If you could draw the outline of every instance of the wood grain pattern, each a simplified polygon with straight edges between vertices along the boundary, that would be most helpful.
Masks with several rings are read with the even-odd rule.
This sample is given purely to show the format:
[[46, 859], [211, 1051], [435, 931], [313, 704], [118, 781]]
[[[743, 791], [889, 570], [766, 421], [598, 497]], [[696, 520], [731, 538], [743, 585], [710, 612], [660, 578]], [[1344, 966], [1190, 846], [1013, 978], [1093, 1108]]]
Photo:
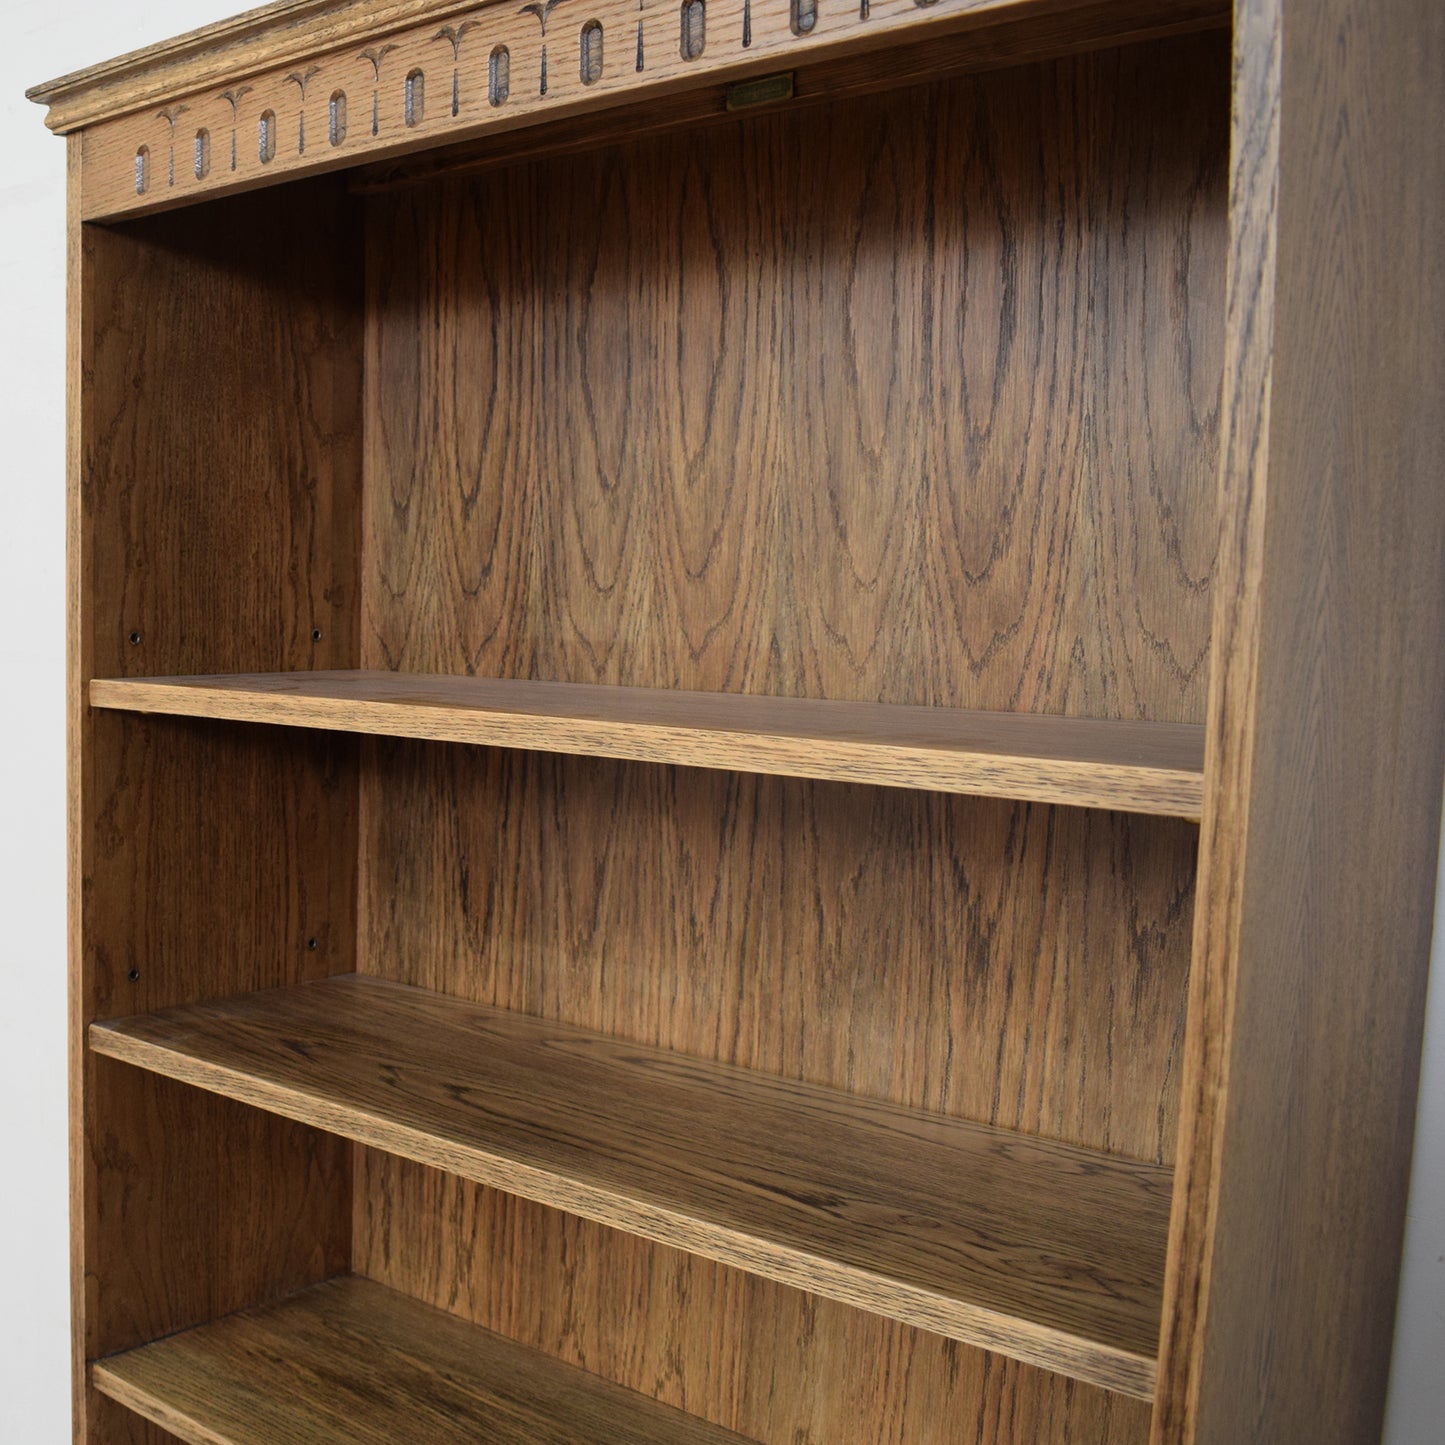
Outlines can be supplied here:
[[1070, 804], [1197, 819], [1202, 797], [1203, 729], [1177, 724], [1113, 722], [782, 698], [390, 673], [320, 671], [303, 673], [92, 681], [92, 707], [467, 743]]
[[[413, 743], [366, 743], [361, 958], [368, 971], [631, 1039], [952, 1115], [1157, 1160], [1172, 1146], [1196, 829], [1182, 822], [867, 788]], [[939, 1356], [937, 1344], [906, 1331], [883, 1338], [866, 1316], [830, 1311], [826, 1341], [813, 1338], [809, 1312], [783, 1292], [721, 1285], [705, 1265], [663, 1264], [667, 1249], [608, 1245], [608, 1267], [572, 1268], [599, 1239], [476, 1191], [456, 1196], [400, 1188], [403, 1203], [387, 1209], [371, 1176], [360, 1201], [356, 1259], [391, 1283], [448, 1305], [446, 1283], [409, 1274], [418, 1258], [467, 1259], [477, 1278], [510, 1280], [541, 1349], [571, 1356], [577, 1319], [591, 1320], [590, 1345], [635, 1388], [667, 1387], [672, 1401], [776, 1445], [855, 1438], [934, 1439], [929, 1410], [948, 1408], [948, 1419], [995, 1420], [997, 1389], [1049, 1439], [1136, 1439], [1137, 1419], [1068, 1400], [1040, 1375]], [[740, 1358], [712, 1359], [706, 1342], [716, 1334], [749, 1340], [748, 1358], [856, 1370], [876, 1345], [900, 1365], [850, 1398], [871, 1413], [848, 1417], [823, 1375], [784, 1388], [769, 1362], [744, 1424], [732, 1416]], [[615, 1301], [642, 1290], [649, 1301], [641, 1329], [619, 1329]], [[689, 1302], [694, 1289], [718, 1309], [704, 1331]], [[546, 1251], [565, 1245], [569, 1268], [559, 1276]], [[477, 1230], [502, 1210], [510, 1224]]]
[[393, 1445], [402, 1440], [425, 1440], [428, 1445], [585, 1445], [744, 1445], [739, 1437], [590, 1376], [373, 1283], [342, 1276], [274, 1305], [248, 1311], [95, 1364], [97, 1388], [193, 1445]]
[[[1228, 22], [1219, 0], [871, 0], [794, 30], [782, 0], [707, 0], [706, 39], [682, 42], [675, 0], [559, 10], [437, 0], [293, 1], [46, 88], [56, 127], [85, 126], [71, 147], [70, 810], [77, 1433], [90, 1445], [157, 1445], [163, 1429], [85, 1385], [83, 1361], [352, 1268], [766, 1445], [1142, 1445], [1366, 1441], [1379, 1435], [1408, 1151], [1445, 733], [1445, 511], [1437, 470], [1444, 443], [1445, 17], [1425, 0], [1238, 0], [1230, 209], [1225, 194], [1227, 56], [1220, 36], [1077, 56], [1110, 37]], [[1027, 1159], [1096, 1150], [1085, 1190], [1178, 1160], [1156, 1409], [1144, 1404], [391, 1155], [342, 1149], [316, 1130], [81, 1051], [85, 1030], [110, 1017], [350, 969], [587, 1029], [633, 1061], [644, 1043], [774, 1075], [790, 1097], [847, 1089], [849, 1118], [926, 1108], [952, 1136], [1000, 1126]], [[343, 739], [85, 708], [90, 678], [365, 667], [443, 675], [1197, 726], [1209, 737], [1204, 826], [1081, 809], [410, 740]], [[1071, 59], [673, 135], [640, 131], [703, 112], [730, 78], [784, 68], [844, 89], [879, 81], [1054, 51]], [[436, 181], [458, 152], [395, 172], [427, 183], [352, 206], [318, 171], [469, 140], [483, 169]], [[306, 175], [286, 193], [185, 209], [185, 202]], [[79, 223], [175, 206], [176, 214], [105, 232]], [[486, 84], [494, 44], [511, 45], [508, 93]], [[604, 24], [601, 66], [578, 61], [588, 21]], [[1186, 1047], [1184, 933], [1197, 924]], [[330, 136], [328, 101], [344, 91], [351, 123]], [[536, 125], [503, 166], [496, 136]]]
[[[349, 743], [179, 720], [93, 713], [84, 688], [95, 670], [298, 665], [354, 662], [359, 339], [356, 251], [337, 246], [344, 198], [335, 189], [285, 201], [272, 197], [121, 232], [74, 227], [73, 306], [83, 364], [74, 380], [71, 491], [72, 920], [72, 1026], [82, 1032], [94, 1019], [328, 974], [354, 957], [356, 758]], [[344, 1268], [349, 1250], [349, 1152], [325, 1136], [76, 1052], [72, 1077], [77, 1278], [77, 1436], [93, 1445], [143, 1445], [164, 1437], [84, 1386], [84, 1362], [300, 1286]], [[294, 244], [296, 224], [314, 237], [315, 247]], [[251, 246], [270, 258], [258, 271]]]
[[[1225, 24], [1227, 8], [1217, 0], [949, 0], [870, 0], [869, 6], [822, 6], [806, 33], [792, 28], [791, 0], [708, 0], [699, 9], [700, 35], [680, 46], [678, 5], [671, 0], [595, 0], [576, 15], [493, 4], [472, 8], [456, 23], [438, 28], [435, 18], [403, 30], [379, 26], [340, 51], [317, 49], [289, 64], [260, 72], [232, 67], [209, 89], [172, 89], [139, 112], [94, 116], [83, 131], [89, 160], [82, 206], [89, 219], [141, 214], [354, 164], [359, 160], [423, 149], [447, 140], [530, 125], [534, 120], [595, 112], [648, 95], [785, 68], [796, 59], [813, 65], [886, 47], [896, 40], [1036, 22], [1044, 28], [1035, 46], [1065, 53], [1147, 33]], [[580, 48], [591, 24], [601, 25], [604, 40], [595, 74], [579, 65]], [[504, 93], [489, 84], [492, 55], [503, 46], [511, 80]], [[344, 95], [350, 124], [329, 125], [331, 97]], [[214, 146], [204, 165], [193, 143], [202, 133]], [[270, 116], [272, 144], [258, 143], [259, 126]], [[408, 103], [419, 75], [423, 104]], [[64, 93], [43, 87], [36, 95], [64, 100]]]
[[1151, 1398], [1170, 1171], [743, 1071], [377, 981], [353, 977], [94, 1026], [90, 1046], [106, 1055], [460, 1175], [803, 1288], [1143, 1398]]
[[27, 97], [48, 107], [47, 124], [68, 134], [109, 114], [162, 104], [199, 87], [245, 78], [256, 70], [301, 62], [336, 46], [359, 42], [405, 24], [445, 19], [453, 12], [473, 7], [477, 0], [371, 0], [363, 7], [350, 0], [275, 0], [237, 15], [107, 61], [88, 66], [27, 90]]
[[1437, 5], [1245, 0], [1239, 9], [1223, 506], [1224, 562], [1217, 598], [1209, 771], [1165, 1350], [1154, 1433], [1155, 1445], [1377, 1441], [1381, 1432], [1405, 1204], [1433, 908], [1445, 721], [1445, 496], [1439, 480], [1445, 425], [1445, 285], [1438, 240], [1445, 223], [1445, 12]]
[[[85, 676], [367, 666], [563, 682], [1193, 725], [1203, 714], [1214, 547], [1209, 484], [1217, 443], [1224, 243], [1224, 48], [1209, 38], [1093, 57], [536, 165], [370, 201], [364, 542], [339, 497], [356, 454], [353, 218], [316, 184], [285, 241], [281, 207], [154, 220], [114, 244], [119, 283], [130, 235], [176, 260], [180, 313], [108, 338], [113, 359], [137, 336], [173, 378], [206, 373], [169, 338], [218, 286], [211, 323], [229, 348], [279, 357], [254, 401], [280, 415], [271, 386], [300, 398], [295, 425], [187, 419], [185, 390], [152, 411], [160, 480], [122, 489], [104, 527], [131, 550], [93, 574], [107, 613], [145, 608], [157, 574], [169, 601], [221, 579], [193, 618], [157, 607], [130, 657], [97, 656]], [[1176, 820], [368, 737], [361, 742], [360, 968], [781, 1077], [1103, 1150], [1101, 1177], [1171, 1158], [1196, 833]], [[1019, 1439], [1141, 1445], [1147, 1406], [462, 1180], [362, 1151], [350, 1245], [355, 1267], [589, 1366], [770, 1445]], [[203, 796], [220, 774], [225, 867], [204, 906], [175, 907], [177, 860], [207, 849], [190, 822], [113, 876], [144, 903], [160, 1006], [245, 984], [225, 960], [233, 946], [282, 961], [277, 982], [334, 972], [339, 953], [291, 964], [276, 943], [317, 914], [345, 930], [352, 743], [194, 721], [95, 716], [123, 739], [122, 773], [160, 769], [166, 797]], [[245, 1193], [209, 1188], [220, 1231], [252, 1264], [222, 1262], [219, 1291], [276, 1293], [278, 1257], [234, 1211]], [[184, 1178], [145, 1142], [136, 1215], [153, 1232]], [[241, 463], [208, 512], [186, 513], [182, 476], [238, 445]], [[155, 1127], [185, 1143], [170, 1110], [234, 1107], [156, 1080]], [[263, 855], [247, 822], [278, 811], [301, 831], [301, 854]], [[403, 146], [400, 88], [378, 86], [378, 144]], [[95, 1438], [151, 1439], [94, 1396]], [[195, 964], [196, 939], [240, 918], [217, 963]], [[115, 390], [110, 438], [123, 456], [137, 407]], [[186, 1245], [175, 1302], [202, 1305]], [[366, 626], [358, 643], [350, 562], [361, 558]], [[283, 285], [264, 282], [269, 245], [294, 260]], [[260, 290], [261, 335], [227, 309]], [[330, 1219], [337, 1185], [319, 1173], [309, 1200]], [[310, 1145], [301, 1133], [264, 1144], [272, 1163]], [[327, 89], [272, 77], [292, 106]], [[444, 94], [427, 60], [428, 115]], [[281, 148], [300, 137], [278, 103]], [[246, 1126], [215, 1115], [218, 1141]], [[254, 88], [236, 112], [274, 104]], [[1133, 1326], [1152, 1352], [1149, 1310]]]
[[[769, 1445], [957, 1445], [960, 1436], [980, 1445], [1140, 1445], [1148, 1438], [1148, 1404], [875, 1316], [376, 1151], [358, 1152], [357, 1257], [367, 1273], [387, 1284], [400, 1281], [429, 1302]], [[648, 1324], [646, 1328], [618, 1328], [622, 1312]]]
[[1185, 822], [899, 791], [406, 742], [365, 742], [360, 971], [637, 1042], [1127, 1156], [1170, 1162], [1197, 830]]
[[[1227, 50], [1207, 35], [534, 163], [368, 199], [368, 415], [362, 664], [374, 669], [1196, 723], [1204, 708], [1224, 271]], [[722, 1062], [1138, 1158], [1171, 1160], [1196, 837], [1180, 822], [823, 783], [363, 739], [360, 971]], [[985, 1440], [1143, 1441], [1149, 1412], [1059, 1378], [409, 1165], [363, 1156], [354, 1267], [772, 1445]]]
[[[1031, 15], [950, 33], [928, 33], [920, 40], [890, 43], [886, 48], [816, 60], [806, 48], [790, 57], [791, 98], [772, 107], [790, 109], [1074, 54], [1161, 39], [1198, 30], [1227, 28], [1229, 18], [1221, 8], [1203, 7], [1193, 14], [1180, 9], [1161, 10], [1156, 0], [1137, 0], [1133, 15], [1121, 0], [1095, 0], [1054, 15]], [[609, 109], [554, 118], [539, 115], [524, 127], [495, 131], [360, 165], [348, 172], [348, 186], [359, 194], [511, 165], [540, 157], [595, 150], [672, 129], [737, 123], [734, 90], [768, 77], [749, 80], [690, 83], [685, 89], [617, 104]]]
[[1224, 48], [1210, 36], [848, 103], [846, 127], [824, 107], [371, 199], [365, 665], [400, 670], [1183, 722], [1202, 717], [1206, 673], [1224, 233]]

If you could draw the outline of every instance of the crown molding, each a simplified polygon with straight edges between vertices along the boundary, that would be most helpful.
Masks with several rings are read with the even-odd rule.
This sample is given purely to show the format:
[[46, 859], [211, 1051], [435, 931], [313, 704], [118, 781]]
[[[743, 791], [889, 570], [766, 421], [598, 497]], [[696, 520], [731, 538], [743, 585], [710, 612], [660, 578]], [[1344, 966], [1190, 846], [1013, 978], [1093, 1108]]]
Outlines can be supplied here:
[[28, 89], [27, 98], [49, 108], [45, 123], [62, 135], [104, 120], [165, 103], [190, 93], [415, 25], [467, 11], [477, 12], [501, 0], [277, 0], [270, 4]]

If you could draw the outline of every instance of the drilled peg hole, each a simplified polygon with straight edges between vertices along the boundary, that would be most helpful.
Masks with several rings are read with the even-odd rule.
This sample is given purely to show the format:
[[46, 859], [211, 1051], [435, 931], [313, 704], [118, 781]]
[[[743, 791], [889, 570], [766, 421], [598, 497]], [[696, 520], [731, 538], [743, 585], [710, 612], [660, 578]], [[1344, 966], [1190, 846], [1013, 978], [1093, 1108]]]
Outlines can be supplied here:
[[137, 630], [132, 630], [129, 635], [129, 642], [133, 645], [139, 645], [142, 639], [141, 633]]
[[318, 947], [318, 939], [313, 936], [306, 939], [306, 947], [308, 951], [316, 951]]
[[311, 638], [313, 642], [320, 642], [322, 639], [322, 630], [318, 627], [312, 629]]
[[140, 971], [136, 968], [131, 968], [128, 972], [127, 976], [129, 981], [133, 983], [139, 981], [140, 977]]

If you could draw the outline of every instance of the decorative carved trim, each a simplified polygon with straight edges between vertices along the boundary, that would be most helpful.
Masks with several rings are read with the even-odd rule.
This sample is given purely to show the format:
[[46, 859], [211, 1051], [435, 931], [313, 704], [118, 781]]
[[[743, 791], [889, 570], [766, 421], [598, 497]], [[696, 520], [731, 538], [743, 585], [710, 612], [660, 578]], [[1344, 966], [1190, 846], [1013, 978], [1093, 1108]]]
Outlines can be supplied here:
[[[217, 90], [192, 93], [166, 107], [105, 120], [84, 131], [84, 217], [100, 219], [152, 210], [241, 189], [613, 105], [687, 86], [764, 75], [826, 57], [1011, 21], [1040, 24], [1067, 44], [1094, 43], [1141, 29], [1193, 28], [1221, 16], [1221, 0], [828, 0], [524, 0], [471, 7], [440, 28], [432, 21], [392, 33], [382, 42], [303, 58]], [[213, 165], [174, 164], [177, 142], [187, 150], [200, 129], [231, 140]], [[308, 133], [306, 107], [318, 96], [328, 97], [324, 142], [315, 117]], [[189, 116], [178, 142], [175, 118]], [[236, 143], [247, 134], [261, 137], [257, 145]]]
[[177, 97], [213, 86], [224, 86], [268, 69], [292, 69], [332, 49], [366, 43], [407, 25], [436, 22], [479, 7], [479, 0], [277, 0], [236, 16], [35, 86], [26, 93], [31, 100], [50, 108], [46, 124], [61, 134], [135, 110], [158, 107]]

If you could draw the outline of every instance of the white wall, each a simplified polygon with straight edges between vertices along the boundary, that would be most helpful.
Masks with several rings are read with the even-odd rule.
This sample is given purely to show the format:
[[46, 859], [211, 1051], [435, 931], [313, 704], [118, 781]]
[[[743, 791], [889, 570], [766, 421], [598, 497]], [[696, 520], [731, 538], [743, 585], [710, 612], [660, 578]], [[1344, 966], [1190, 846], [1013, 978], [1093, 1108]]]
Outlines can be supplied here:
[[[64, 302], [64, 145], [44, 129], [41, 111], [23, 100], [26, 85], [237, 12], [244, 0], [0, 0], [0, 156], [0, 457], [0, 801], [0, 1128], [6, 1171], [0, 1178], [0, 1441], [7, 1445], [60, 1445], [69, 1439], [64, 997], [65, 989], [63, 674]], [[1434, 1445], [1445, 1420], [1445, 940], [1443, 916], [1437, 944], [1411, 1224], [1387, 1445]], [[3, 706], [24, 696], [24, 711]]]

